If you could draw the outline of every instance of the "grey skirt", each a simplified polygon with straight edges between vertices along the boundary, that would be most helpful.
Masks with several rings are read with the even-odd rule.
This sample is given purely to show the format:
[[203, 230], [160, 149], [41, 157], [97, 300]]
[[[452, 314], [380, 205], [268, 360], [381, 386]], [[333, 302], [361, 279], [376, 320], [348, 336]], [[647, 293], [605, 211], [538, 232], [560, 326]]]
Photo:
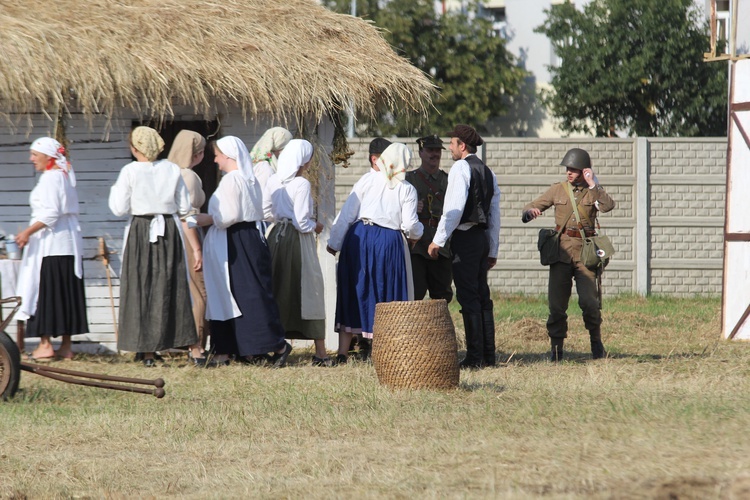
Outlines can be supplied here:
[[154, 216], [133, 216], [123, 256], [120, 289], [119, 328], [118, 349], [133, 352], [151, 352], [192, 345], [197, 342], [196, 326], [193, 319], [183, 246], [178, 227], [171, 215], [165, 215], [165, 233], [154, 243], [149, 242], [150, 222]]

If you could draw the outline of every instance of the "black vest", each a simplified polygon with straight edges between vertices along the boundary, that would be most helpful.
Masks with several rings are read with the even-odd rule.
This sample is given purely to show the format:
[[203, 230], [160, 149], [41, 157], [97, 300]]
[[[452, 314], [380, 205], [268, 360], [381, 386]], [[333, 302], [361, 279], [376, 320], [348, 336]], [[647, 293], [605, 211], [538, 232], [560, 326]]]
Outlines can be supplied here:
[[490, 216], [490, 210], [492, 197], [494, 193], [494, 184], [492, 174], [488, 167], [475, 155], [470, 155], [465, 158], [471, 169], [471, 179], [466, 203], [462, 216], [460, 220], [460, 224], [472, 222], [483, 228], [487, 227]]

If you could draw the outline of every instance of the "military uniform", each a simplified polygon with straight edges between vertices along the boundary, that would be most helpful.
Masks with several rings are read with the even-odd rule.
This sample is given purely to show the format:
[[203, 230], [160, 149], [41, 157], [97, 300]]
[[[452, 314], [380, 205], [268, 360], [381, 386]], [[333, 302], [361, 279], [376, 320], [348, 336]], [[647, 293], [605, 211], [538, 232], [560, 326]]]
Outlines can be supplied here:
[[[542, 195], [524, 207], [524, 215], [533, 208], [544, 211], [554, 205], [556, 230], [562, 225], [566, 226], [560, 236], [559, 249], [559, 262], [550, 266], [548, 290], [549, 312], [547, 327], [552, 346], [552, 361], [562, 360], [562, 351], [563, 339], [567, 337], [567, 309], [572, 290], [572, 280], [575, 279], [579, 302], [585, 326], [591, 336], [592, 352], [595, 358], [604, 356], [600, 327], [602, 322], [595, 272], [589, 269], [580, 262], [582, 242], [570, 197], [566, 188], [567, 181], [553, 185]], [[595, 235], [596, 214], [608, 212], [614, 208], [615, 202], [598, 183], [594, 188], [590, 188], [580, 177], [582, 185], [570, 185], [577, 203], [579, 214], [587, 236]], [[590, 168], [590, 161], [585, 168]], [[526, 216], [522, 220], [528, 222]]]
[[417, 191], [418, 199], [422, 204], [422, 210], [417, 214], [420, 221], [424, 226], [424, 233], [422, 237], [411, 250], [411, 257], [414, 285], [414, 300], [422, 300], [428, 291], [431, 299], [444, 299], [448, 302], [452, 301], [453, 293], [452, 288], [451, 253], [448, 245], [440, 249], [438, 260], [431, 259], [428, 254], [428, 247], [434, 236], [441, 216], [443, 212], [443, 204], [448, 183], [448, 174], [443, 171], [439, 170], [432, 174], [421, 168], [406, 173], [406, 181], [413, 185]]

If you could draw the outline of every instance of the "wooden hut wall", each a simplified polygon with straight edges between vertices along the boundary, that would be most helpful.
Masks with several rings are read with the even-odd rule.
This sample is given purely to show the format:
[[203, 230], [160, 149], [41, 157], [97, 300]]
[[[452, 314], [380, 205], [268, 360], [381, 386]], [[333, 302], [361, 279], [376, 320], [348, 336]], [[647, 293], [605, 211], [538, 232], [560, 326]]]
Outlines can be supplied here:
[[[127, 138], [133, 122], [140, 119], [134, 114], [122, 111], [118, 118], [109, 122], [101, 116], [89, 122], [81, 114], [74, 114], [66, 119], [66, 136], [69, 143], [70, 158], [78, 179], [77, 189], [80, 202], [80, 221], [84, 239], [84, 269], [90, 333], [73, 337], [75, 341], [93, 342], [92, 350], [115, 349], [112, 311], [105, 270], [102, 261], [96, 259], [99, 237], [104, 237], [110, 250], [117, 253], [111, 256], [112, 278], [112, 290], [116, 309], [119, 301], [120, 253], [126, 218], [114, 217], [108, 207], [109, 192], [122, 166], [131, 161]], [[0, 130], [0, 229], [7, 234], [15, 234], [27, 226], [30, 218], [29, 193], [36, 183], [37, 176], [29, 160], [29, 146], [35, 138], [52, 134], [54, 123], [42, 113], [28, 116], [12, 116], [13, 127], [4, 126]], [[241, 138], [250, 149], [271, 123], [270, 116], [244, 121], [239, 110], [230, 110], [220, 117], [221, 127], [220, 136], [235, 135]], [[193, 122], [203, 120], [202, 116], [195, 116], [186, 110], [175, 109], [174, 121]], [[326, 129], [326, 141], [329, 146], [332, 138], [329, 125]], [[8, 333], [16, 333], [14, 325]], [[332, 201], [329, 215], [332, 221]]]

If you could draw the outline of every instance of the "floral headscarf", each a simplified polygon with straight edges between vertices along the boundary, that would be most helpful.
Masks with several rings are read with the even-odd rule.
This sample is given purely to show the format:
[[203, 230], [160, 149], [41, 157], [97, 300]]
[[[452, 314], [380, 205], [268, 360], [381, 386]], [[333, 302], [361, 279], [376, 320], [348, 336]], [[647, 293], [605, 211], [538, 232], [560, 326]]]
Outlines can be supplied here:
[[253, 162], [258, 163], [265, 161], [269, 162], [275, 173], [277, 169], [277, 160], [272, 151], [277, 151], [285, 148], [293, 136], [288, 130], [282, 127], [274, 127], [267, 130], [254, 146], [250, 154]]
[[380, 172], [385, 176], [389, 190], [392, 189], [405, 180], [405, 173], [411, 161], [412, 155], [411, 149], [403, 143], [393, 143], [386, 148], [376, 162]]

